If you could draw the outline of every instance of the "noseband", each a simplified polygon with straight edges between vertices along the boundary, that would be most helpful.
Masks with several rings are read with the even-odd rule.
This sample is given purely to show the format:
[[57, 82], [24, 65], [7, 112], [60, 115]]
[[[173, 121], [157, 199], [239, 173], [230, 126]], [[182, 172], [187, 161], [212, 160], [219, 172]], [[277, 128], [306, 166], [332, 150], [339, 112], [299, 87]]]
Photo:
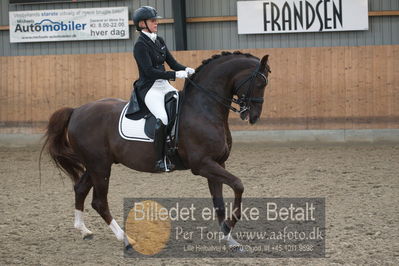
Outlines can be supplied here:
[[[194, 86], [198, 88], [207, 92], [207, 96], [208, 94], [218, 102], [226, 107], [232, 111], [236, 113], [242, 113], [250, 110], [250, 102], [257, 103], [264, 103], [264, 97], [250, 97], [254, 89], [256, 79], [259, 75], [264, 81], [266, 86], [268, 83], [268, 78], [264, 74], [260, 72], [260, 64], [258, 64], [256, 70], [251, 73], [248, 77], [241, 81], [239, 86], [233, 90], [233, 96], [237, 94], [237, 98], [228, 99], [219, 95], [215, 92], [199, 85], [190, 79], [185, 79]], [[246, 92], [240, 96], [238, 95], [239, 91], [247, 82], [251, 82]], [[238, 104], [241, 108], [239, 110], [231, 105], [231, 102]], [[228, 102], [229, 104], [224, 103]]]

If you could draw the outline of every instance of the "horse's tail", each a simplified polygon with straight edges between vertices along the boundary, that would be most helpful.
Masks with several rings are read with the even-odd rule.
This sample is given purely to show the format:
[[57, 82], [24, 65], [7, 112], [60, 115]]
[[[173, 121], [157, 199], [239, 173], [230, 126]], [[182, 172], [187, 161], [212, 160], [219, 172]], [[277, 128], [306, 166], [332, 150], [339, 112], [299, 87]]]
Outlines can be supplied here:
[[53, 113], [50, 118], [44, 138], [45, 138], [44, 144], [40, 153], [40, 157], [46, 145], [48, 152], [58, 168], [62, 170], [70, 177], [72, 181], [76, 184], [84, 170], [83, 164], [74, 151], [71, 146], [68, 139], [67, 134], [67, 128], [72, 114], [75, 109], [66, 107], [67, 108], [62, 108]]

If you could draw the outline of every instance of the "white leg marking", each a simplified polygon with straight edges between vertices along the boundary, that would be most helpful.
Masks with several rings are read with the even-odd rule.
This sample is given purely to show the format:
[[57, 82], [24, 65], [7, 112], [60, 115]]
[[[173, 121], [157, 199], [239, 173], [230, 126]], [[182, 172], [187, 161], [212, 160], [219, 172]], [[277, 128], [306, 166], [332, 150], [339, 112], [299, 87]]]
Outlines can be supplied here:
[[231, 232], [226, 236], [224, 236], [222, 240], [226, 241], [226, 245], [231, 249], [234, 251], [240, 251], [241, 245], [240, 243], [239, 243], [232, 237]]
[[113, 232], [118, 240], [121, 241], [123, 240], [125, 245], [126, 246], [131, 245], [129, 244], [134, 245], [135, 243], [135, 241], [130, 238], [130, 237], [126, 235], [122, 229], [120, 227], [117, 222], [113, 219], [110, 224], [109, 226], [110, 228]]
[[94, 234], [89, 230], [86, 227], [84, 223], [84, 219], [83, 217], [84, 213], [82, 211], [78, 210], [75, 209], [75, 218], [74, 227], [79, 230], [80, 230], [83, 236], [83, 238], [88, 237], [92, 235]]
[[124, 234], [125, 236], [124, 232], [117, 223], [114, 219], [113, 219], [110, 224], [109, 226], [110, 228], [113, 232], [118, 240], [120, 241], [124, 240]]

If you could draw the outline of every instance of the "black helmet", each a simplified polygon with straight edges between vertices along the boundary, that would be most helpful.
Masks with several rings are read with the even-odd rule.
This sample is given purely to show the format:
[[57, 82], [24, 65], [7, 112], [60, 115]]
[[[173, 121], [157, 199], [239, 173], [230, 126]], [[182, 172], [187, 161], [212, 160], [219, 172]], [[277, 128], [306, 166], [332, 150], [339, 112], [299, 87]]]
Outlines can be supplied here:
[[136, 27], [138, 31], [141, 31], [141, 29], [139, 26], [139, 22], [143, 20], [145, 21], [145, 20], [157, 18], [163, 18], [159, 16], [158, 15], [156, 9], [150, 6], [144, 6], [142, 7], [141, 7], [136, 10], [135, 11], [133, 15], [133, 20]]

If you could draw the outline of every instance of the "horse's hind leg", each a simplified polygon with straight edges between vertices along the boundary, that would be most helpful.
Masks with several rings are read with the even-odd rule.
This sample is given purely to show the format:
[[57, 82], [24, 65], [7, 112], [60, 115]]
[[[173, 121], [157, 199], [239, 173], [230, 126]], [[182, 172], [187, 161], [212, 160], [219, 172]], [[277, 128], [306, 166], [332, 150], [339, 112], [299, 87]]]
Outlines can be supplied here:
[[[107, 197], [109, 186], [109, 182], [110, 170], [111, 166], [110, 165], [106, 171], [96, 171], [90, 172], [92, 182], [94, 187], [93, 191], [93, 195], [92, 206], [106, 222], [117, 238], [120, 241], [124, 240], [125, 244], [125, 247], [130, 248], [130, 243], [128, 242], [135, 243], [128, 238], [118, 224], [113, 218], [110, 212]], [[101, 162], [96, 162], [100, 165], [102, 165]]]
[[75, 185], [74, 187], [75, 193], [75, 216], [74, 227], [79, 230], [82, 234], [83, 235], [83, 239], [91, 239], [93, 234], [90, 230], [87, 229], [84, 223], [84, 217], [83, 219], [84, 209], [84, 202], [86, 197], [93, 185], [93, 184], [89, 175], [87, 171], [86, 171]]

